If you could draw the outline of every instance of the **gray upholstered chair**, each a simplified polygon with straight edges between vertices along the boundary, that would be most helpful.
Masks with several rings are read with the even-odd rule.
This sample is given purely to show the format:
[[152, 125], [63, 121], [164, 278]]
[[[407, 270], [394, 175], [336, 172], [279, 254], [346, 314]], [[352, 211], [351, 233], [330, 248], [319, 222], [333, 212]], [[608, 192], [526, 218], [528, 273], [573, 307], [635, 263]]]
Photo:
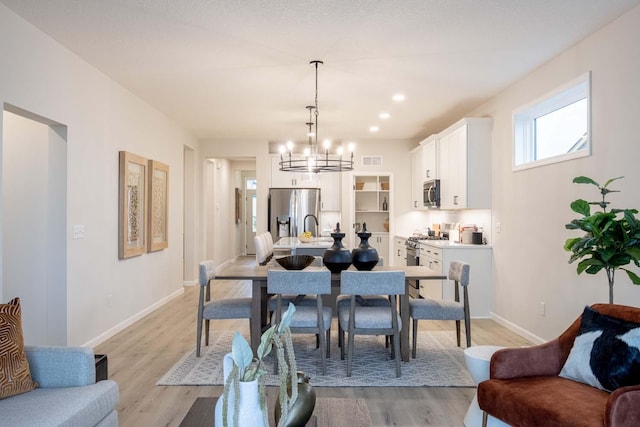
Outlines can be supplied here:
[[[281, 294], [281, 301], [282, 307], [286, 308], [290, 302], [297, 306], [299, 305], [310, 306], [316, 307], [316, 295], [308, 295], [300, 293], [294, 293], [292, 294]], [[270, 313], [274, 313], [276, 309], [277, 299], [274, 295], [268, 299], [268, 309]], [[323, 265], [322, 256], [315, 256], [313, 261], [309, 266], [316, 267], [322, 267]], [[297, 292], [300, 289], [296, 288], [293, 292]]]
[[[401, 377], [399, 336], [402, 326], [400, 317], [397, 310], [398, 303], [397, 296], [405, 294], [405, 275], [403, 271], [341, 271], [341, 294], [350, 296], [350, 306], [340, 308], [338, 312], [339, 322], [342, 335], [346, 332], [348, 336], [347, 351], [347, 376], [351, 377], [351, 369], [354, 350], [354, 334], [392, 336], [392, 355], [396, 361], [396, 376]], [[388, 295], [390, 305], [384, 306], [363, 306], [356, 302], [356, 295]], [[345, 351], [344, 336], [342, 336], [341, 356], [343, 360]]]
[[197, 335], [196, 356], [200, 357], [202, 329], [203, 319], [205, 322], [205, 345], [209, 345], [209, 324], [210, 320], [223, 319], [232, 319], [247, 318], [252, 322], [251, 298], [231, 298], [211, 300], [210, 283], [215, 277], [215, 267], [213, 261], [207, 260], [199, 263], [199, 279], [200, 287], [197, 326]]
[[[455, 300], [422, 299], [410, 298], [410, 316], [413, 320], [413, 328], [412, 326], [413, 340], [412, 357], [416, 358], [417, 330], [417, 326], [418, 320], [456, 320], [457, 345], [460, 346], [461, 341], [460, 328], [460, 321], [465, 320], [465, 327], [466, 343], [467, 347], [471, 347], [470, 315], [469, 308], [468, 291], [470, 267], [469, 265], [459, 261], [451, 261], [448, 276], [455, 286]], [[460, 297], [459, 286], [462, 285], [463, 293], [463, 301], [460, 303]]]
[[301, 271], [269, 270], [267, 280], [267, 292], [276, 294], [276, 307], [272, 317], [272, 324], [278, 323], [281, 319], [283, 306], [283, 294], [301, 293], [315, 295], [315, 306], [296, 304], [296, 311], [293, 316], [289, 327], [292, 333], [316, 334], [318, 338], [322, 364], [322, 374], [326, 375], [326, 359], [330, 354], [330, 335], [332, 315], [332, 308], [323, 306], [321, 295], [331, 294], [331, 273], [327, 270], [307, 270]]
[[[363, 306], [371, 306], [380, 307], [389, 306], [390, 302], [388, 296], [384, 295], [356, 295], [356, 304]], [[350, 295], [339, 295], [336, 300], [337, 311], [339, 312], [340, 308], [349, 307], [351, 298]], [[343, 344], [342, 339], [344, 335], [339, 325], [338, 345], [340, 348]], [[384, 264], [383, 257], [379, 257], [379, 262], [375, 266], [383, 266]], [[385, 341], [386, 346], [388, 346], [388, 336]]]

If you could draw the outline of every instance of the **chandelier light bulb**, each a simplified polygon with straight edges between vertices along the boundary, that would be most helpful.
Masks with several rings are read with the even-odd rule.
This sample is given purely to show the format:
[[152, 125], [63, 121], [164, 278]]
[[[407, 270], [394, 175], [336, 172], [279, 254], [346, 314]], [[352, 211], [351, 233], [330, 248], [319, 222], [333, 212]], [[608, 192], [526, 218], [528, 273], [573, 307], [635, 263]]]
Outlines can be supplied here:
[[306, 156], [310, 156], [310, 149], [309, 147], [305, 147], [303, 151], [305, 157]]
[[348, 145], [348, 149], [352, 154], [355, 150], [355, 143], [351, 142]]
[[286, 149], [284, 145], [280, 145], [279, 148], [279, 152], [281, 155], [285, 153], [286, 151]]
[[292, 151], [294, 147], [294, 145], [292, 141], [288, 141], [286, 144], [288, 149], [290, 150], [288, 151]]
[[327, 139], [324, 139], [323, 143], [323, 147], [327, 150], [331, 147], [331, 140]]
[[337, 154], [341, 156], [343, 155], [344, 150], [342, 146], [339, 146], [337, 149]]

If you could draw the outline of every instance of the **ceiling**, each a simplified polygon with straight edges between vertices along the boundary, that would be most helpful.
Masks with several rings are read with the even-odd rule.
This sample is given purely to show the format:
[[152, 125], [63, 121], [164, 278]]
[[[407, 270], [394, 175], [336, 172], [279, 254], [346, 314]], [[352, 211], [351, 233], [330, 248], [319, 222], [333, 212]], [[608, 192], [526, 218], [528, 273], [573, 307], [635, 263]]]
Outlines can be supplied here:
[[[2, 3], [198, 137], [217, 140], [254, 139], [272, 141], [306, 138], [308, 115], [305, 106], [314, 104], [314, 68], [308, 62], [317, 59], [325, 61], [319, 69], [319, 137], [361, 141], [372, 139], [420, 139], [441, 130], [546, 61], [639, 4], [640, 0], [338, 0], [299, 0], [0, 0]], [[390, 97], [397, 92], [405, 93], [406, 101], [396, 104]], [[385, 121], [377, 117], [383, 110], [392, 116]], [[381, 127], [376, 134], [368, 132], [372, 124]]]

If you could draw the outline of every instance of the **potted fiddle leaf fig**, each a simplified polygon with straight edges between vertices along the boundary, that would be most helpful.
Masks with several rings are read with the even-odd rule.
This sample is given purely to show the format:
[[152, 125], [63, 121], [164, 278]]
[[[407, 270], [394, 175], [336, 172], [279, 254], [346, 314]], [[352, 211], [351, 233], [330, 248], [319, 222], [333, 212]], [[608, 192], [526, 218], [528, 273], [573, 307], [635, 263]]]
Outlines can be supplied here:
[[[596, 274], [602, 270], [606, 271], [609, 287], [609, 303], [613, 303], [613, 291], [615, 271], [619, 269], [624, 271], [633, 284], [640, 285], [640, 276], [625, 267], [633, 262], [636, 267], [640, 267], [640, 222], [636, 216], [638, 209], [609, 209], [610, 202], [606, 200], [607, 194], [620, 191], [610, 189], [609, 185], [613, 182], [624, 177], [617, 177], [608, 180], [602, 185], [590, 178], [584, 176], [580, 176], [573, 179], [573, 183], [594, 185], [599, 189], [601, 200], [589, 202], [582, 199], [575, 200], [570, 205], [572, 210], [582, 216], [573, 220], [564, 227], [570, 230], [580, 230], [584, 231], [584, 236], [567, 239], [564, 245], [564, 249], [572, 254], [568, 263], [579, 261], [577, 268], [577, 273]], [[601, 209], [594, 212], [590, 211], [592, 205]]]

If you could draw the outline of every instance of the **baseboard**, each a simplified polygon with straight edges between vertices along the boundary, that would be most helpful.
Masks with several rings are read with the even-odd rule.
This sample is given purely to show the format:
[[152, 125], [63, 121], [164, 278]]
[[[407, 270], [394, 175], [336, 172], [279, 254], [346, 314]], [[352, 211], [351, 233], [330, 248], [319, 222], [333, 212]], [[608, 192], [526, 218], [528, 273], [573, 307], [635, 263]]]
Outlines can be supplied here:
[[93, 339], [82, 345], [85, 347], [91, 347], [93, 348], [107, 340], [144, 317], [184, 293], [184, 288], [180, 288], [173, 293], [164, 298], [139, 312]]
[[544, 339], [513, 323], [498, 315], [492, 312], [491, 313], [491, 319], [515, 333], [532, 342], [536, 344], [541, 344], [548, 341]]
[[184, 281], [183, 284], [183, 286], [194, 286], [198, 285], [198, 281]]

